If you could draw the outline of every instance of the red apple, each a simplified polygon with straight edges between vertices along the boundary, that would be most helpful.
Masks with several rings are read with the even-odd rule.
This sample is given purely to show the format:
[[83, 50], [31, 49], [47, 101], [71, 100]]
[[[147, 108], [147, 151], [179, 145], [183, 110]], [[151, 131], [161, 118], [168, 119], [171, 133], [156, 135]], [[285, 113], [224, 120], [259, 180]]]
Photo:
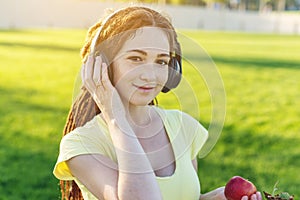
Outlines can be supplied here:
[[253, 194], [257, 192], [257, 190], [254, 184], [251, 182], [239, 176], [234, 176], [228, 181], [225, 187], [225, 192], [224, 190], [225, 195], [228, 200], [242, 200], [240, 199], [244, 196], [248, 196], [249, 197]]

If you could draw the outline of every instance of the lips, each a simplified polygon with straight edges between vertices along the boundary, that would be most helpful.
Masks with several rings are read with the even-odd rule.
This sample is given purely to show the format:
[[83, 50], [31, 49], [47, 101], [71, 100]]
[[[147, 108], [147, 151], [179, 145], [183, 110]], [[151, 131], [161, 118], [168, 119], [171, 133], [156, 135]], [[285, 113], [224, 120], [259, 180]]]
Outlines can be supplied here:
[[156, 85], [134, 85], [137, 89], [143, 91], [144, 92], [148, 92], [155, 89], [156, 87]]
[[148, 90], [155, 88], [156, 87], [146, 86], [141, 86], [137, 88]]

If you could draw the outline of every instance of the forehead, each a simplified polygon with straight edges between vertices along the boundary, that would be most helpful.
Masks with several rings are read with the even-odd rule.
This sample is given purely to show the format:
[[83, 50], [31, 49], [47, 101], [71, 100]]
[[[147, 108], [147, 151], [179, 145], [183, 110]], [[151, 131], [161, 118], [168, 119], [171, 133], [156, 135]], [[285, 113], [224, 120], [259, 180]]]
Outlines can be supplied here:
[[136, 32], [133, 37], [129, 38], [124, 44], [120, 51], [120, 52], [124, 52], [137, 49], [146, 50], [153, 50], [165, 53], [169, 53], [170, 51], [170, 47], [168, 38], [166, 34], [162, 29], [155, 27], [145, 27], [135, 30]]

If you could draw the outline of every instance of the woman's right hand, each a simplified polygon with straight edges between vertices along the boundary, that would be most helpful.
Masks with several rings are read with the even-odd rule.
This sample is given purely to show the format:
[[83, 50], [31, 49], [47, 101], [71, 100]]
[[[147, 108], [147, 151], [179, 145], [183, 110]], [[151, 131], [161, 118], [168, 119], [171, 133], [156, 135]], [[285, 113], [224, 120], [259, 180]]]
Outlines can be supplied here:
[[[224, 193], [225, 187], [223, 186], [207, 193], [201, 195], [200, 200], [227, 200]], [[244, 196], [240, 199], [243, 200], [262, 200], [262, 196], [260, 192], [257, 192], [254, 194], [249, 198], [246, 196]]]
[[243, 196], [241, 200], [262, 200], [262, 196], [260, 192], [257, 192], [254, 194], [250, 196], [252, 197], [248, 198], [247, 196]]
[[95, 57], [90, 55], [87, 60], [82, 66], [81, 75], [83, 84], [89, 92], [93, 98], [95, 102], [101, 111], [106, 122], [117, 119], [116, 117], [124, 116], [125, 112], [123, 104], [119, 95], [117, 91], [110, 81], [108, 74], [108, 67], [107, 63], [103, 62], [102, 57], [100, 56]]

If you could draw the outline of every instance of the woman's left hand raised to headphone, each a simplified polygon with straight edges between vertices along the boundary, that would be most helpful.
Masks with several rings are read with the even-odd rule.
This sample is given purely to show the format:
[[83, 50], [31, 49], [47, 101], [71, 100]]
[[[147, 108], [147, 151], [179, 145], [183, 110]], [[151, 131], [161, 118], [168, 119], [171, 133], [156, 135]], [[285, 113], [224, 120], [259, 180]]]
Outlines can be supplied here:
[[110, 81], [108, 74], [108, 67], [107, 63], [103, 62], [101, 55], [96, 57], [90, 55], [85, 63], [83, 64], [81, 73], [82, 81], [84, 85], [91, 95], [99, 108], [106, 122], [118, 120], [125, 118], [125, 111], [124, 106], [119, 95], [117, 91]]
[[[129, 123], [126, 118], [125, 108], [117, 91], [110, 81], [108, 74], [108, 65], [102, 61], [101, 57], [92, 58], [94, 57], [90, 55], [82, 69], [82, 77], [83, 83], [92, 96], [102, 113], [102, 115], [108, 126], [109, 132], [115, 148], [118, 161], [117, 171], [114, 169], [107, 169], [108, 163], [104, 164], [101, 158], [94, 159], [93, 155], [91, 159], [84, 160], [91, 162], [90, 166], [94, 166], [94, 170], [105, 169], [111, 173], [97, 173], [96, 177], [99, 176], [99, 179], [95, 178], [94, 174], [88, 170], [82, 170], [76, 175], [83, 180], [83, 184], [87, 184], [92, 182], [90, 189], [97, 197], [102, 198], [103, 192], [99, 192], [99, 188], [104, 187], [101, 180], [105, 180], [112, 185], [115, 196], [119, 196], [119, 199], [131, 199], [133, 193], [139, 199], [163, 199], [150, 162]], [[76, 172], [76, 167], [80, 166], [81, 162], [80, 160], [73, 165], [73, 172]], [[72, 163], [69, 162], [71, 169], [72, 171]], [[112, 200], [116, 198], [108, 198]], [[100, 164], [98, 160], [101, 160]]]

